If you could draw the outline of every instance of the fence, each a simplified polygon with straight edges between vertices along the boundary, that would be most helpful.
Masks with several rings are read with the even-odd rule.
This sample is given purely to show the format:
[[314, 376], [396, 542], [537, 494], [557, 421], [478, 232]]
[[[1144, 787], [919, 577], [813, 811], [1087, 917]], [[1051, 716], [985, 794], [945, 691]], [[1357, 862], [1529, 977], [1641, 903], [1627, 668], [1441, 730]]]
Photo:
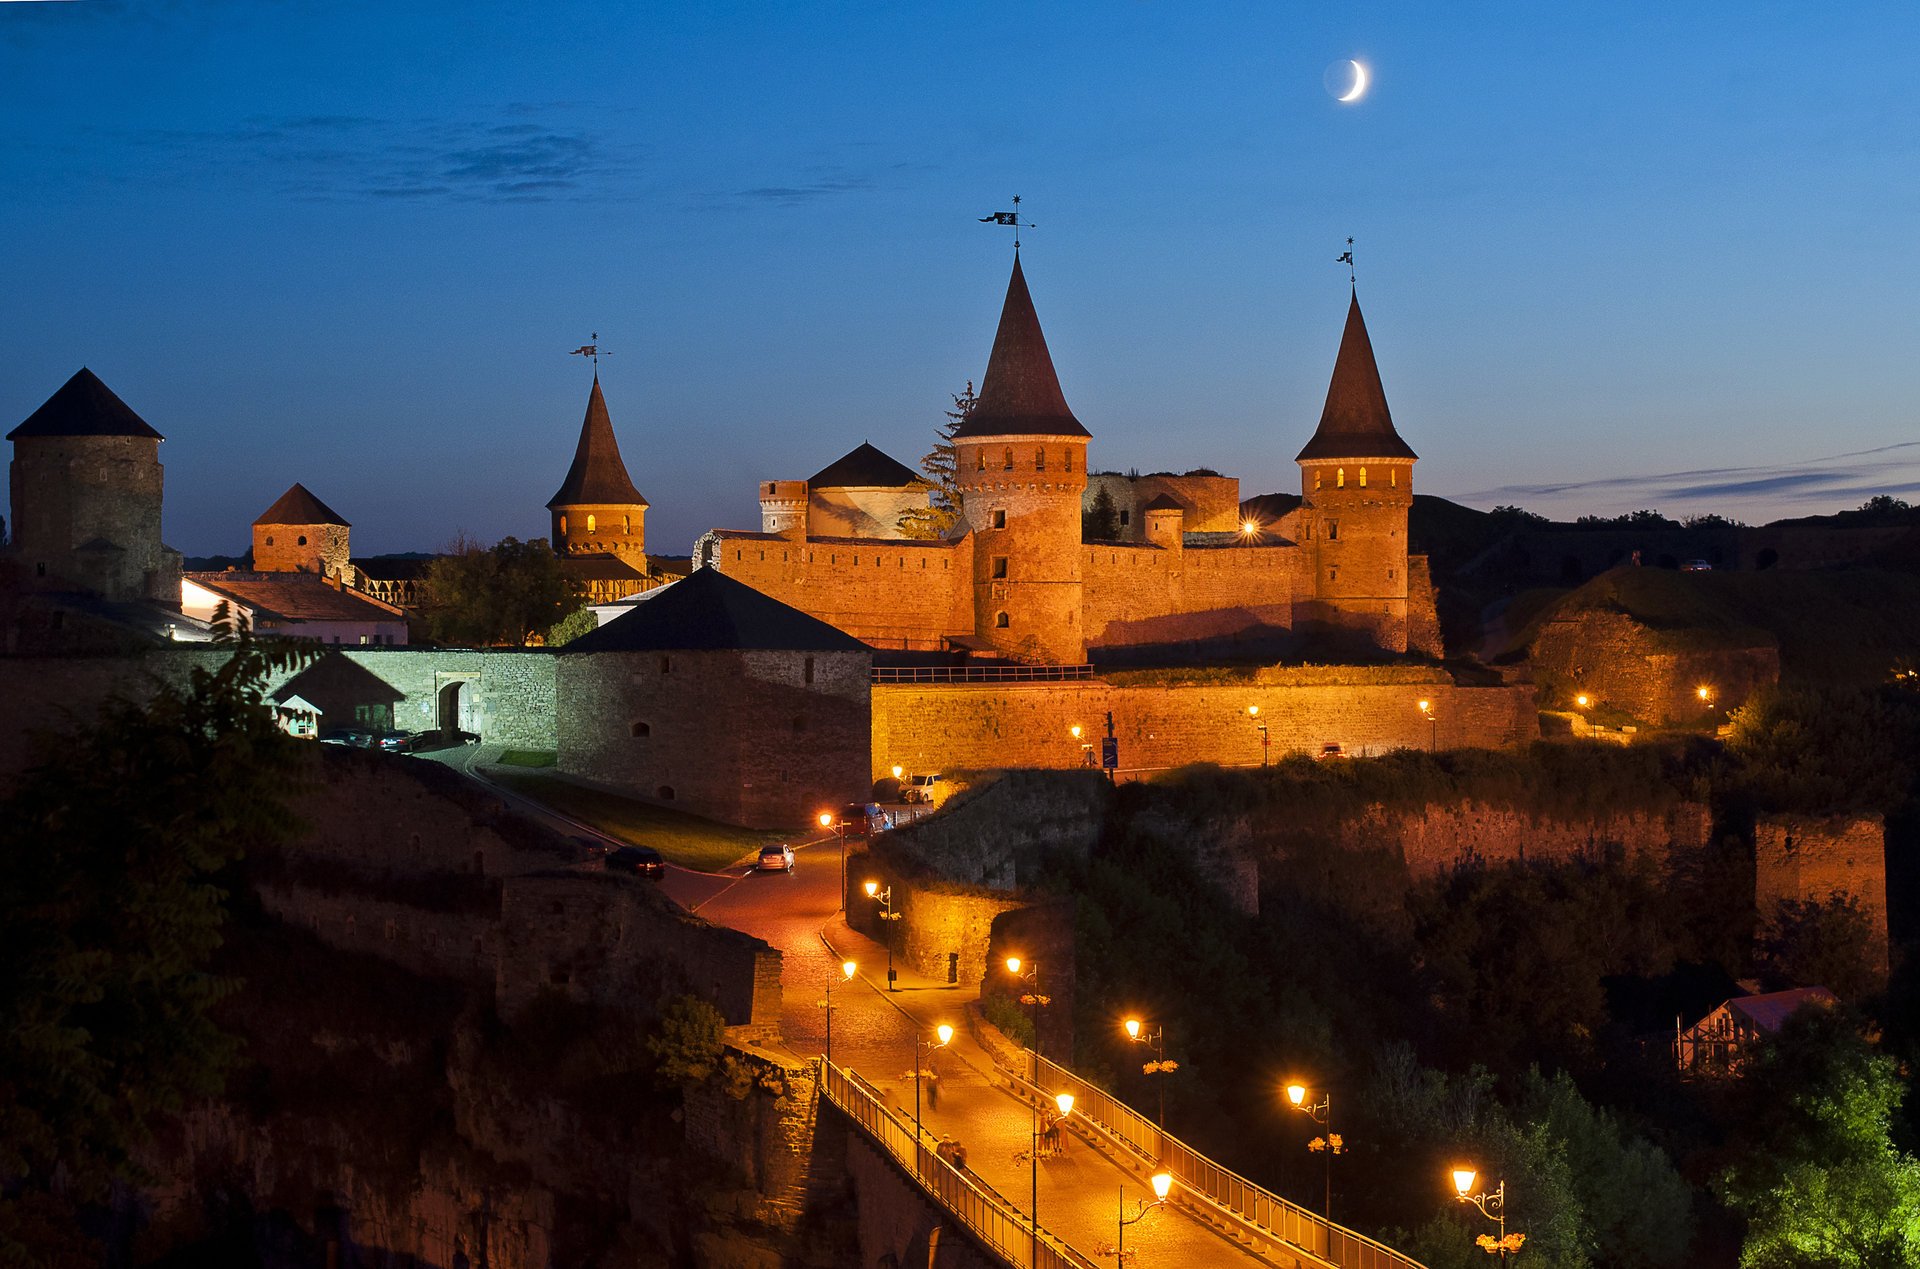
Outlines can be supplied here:
[[1034, 1227], [1015, 1206], [977, 1176], [959, 1169], [927, 1145], [928, 1137], [887, 1109], [877, 1089], [853, 1072], [823, 1061], [822, 1092], [868, 1135], [931, 1197], [984, 1245], [1016, 1269], [1094, 1269], [1094, 1262], [1073, 1250], [1043, 1228], [1038, 1231], [1037, 1248]]
[[1332, 1223], [1224, 1169], [1172, 1136], [1163, 1136], [1157, 1125], [1109, 1094], [1049, 1060], [1027, 1050], [1027, 1077], [1035, 1095], [1046, 1097], [1065, 1091], [1074, 1095], [1073, 1113], [1095, 1123], [1123, 1148], [1138, 1156], [1133, 1162], [1144, 1168], [1163, 1167], [1178, 1181], [1178, 1189], [1192, 1199], [1205, 1200], [1228, 1217], [1268, 1237], [1289, 1244], [1342, 1269], [1425, 1269], [1420, 1263], [1380, 1243]]
[[1095, 668], [1090, 664], [1072, 665], [1016, 665], [980, 666], [877, 667], [872, 670], [872, 683], [883, 684], [993, 683], [1000, 682], [1048, 682], [1092, 680]]

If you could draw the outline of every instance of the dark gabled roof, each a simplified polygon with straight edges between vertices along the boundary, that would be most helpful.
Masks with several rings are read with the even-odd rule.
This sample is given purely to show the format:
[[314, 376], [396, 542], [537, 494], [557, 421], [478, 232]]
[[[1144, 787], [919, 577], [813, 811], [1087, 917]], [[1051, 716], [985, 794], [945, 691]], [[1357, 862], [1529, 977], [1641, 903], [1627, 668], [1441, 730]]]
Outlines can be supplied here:
[[1353, 294], [1321, 421], [1314, 435], [1296, 457], [1296, 461], [1348, 458], [1418, 458], [1395, 430], [1356, 293]]
[[809, 488], [896, 488], [929, 483], [925, 478], [868, 443], [864, 442], [859, 446], [814, 475], [808, 482]]
[[405, 699], [404, 694], [370, 671], [337, 651], [327, 653], [283, 684], [270, 695], [275, 703], [284, 704], [297, 695], [320, 709], [323, 714], [338, 714], [343, 704], [349, 711], [354, 704], [395, 703]]
[[1085, 427], [1076, 419], [1066, 403], [1019, 261], [1016, 256], [999, 324], [981, 390], [973, 406], [954, 433], [956, 438], [1003, 435], [1091, 436]]
[[258, 526], [277, 525], [332, 525], [351, 527], [346, 520], [321, 501], [300, 483], [295, 483], [258, 518], [253, 523]]
[[716, 567], [697, 569], [688, 577], [651, 591], [626, 614], [563, 646], [562, 655], [603, 652], [740, 650], [871, 651], [867, 645], [826, 623], [721, 573]]
[[10, 440], [32, 437], [87, 436], [130, 436], [160, 440], [165, 439], [116, 395], [88, 368], [82, 367], [40, 407], [6, 436]]
[[569, 506], [650, 506], [633, 484], [621, 456], [599, 382], [595, 375], [575, 455], [561, 487], [546, 505], [550, 509]]
[[1169, 510], [1185, 512], [1186, 508], [1182, 503], [1167, 494], [1162, 493], [1147, 503], [1142, 509], [1143, 513]]

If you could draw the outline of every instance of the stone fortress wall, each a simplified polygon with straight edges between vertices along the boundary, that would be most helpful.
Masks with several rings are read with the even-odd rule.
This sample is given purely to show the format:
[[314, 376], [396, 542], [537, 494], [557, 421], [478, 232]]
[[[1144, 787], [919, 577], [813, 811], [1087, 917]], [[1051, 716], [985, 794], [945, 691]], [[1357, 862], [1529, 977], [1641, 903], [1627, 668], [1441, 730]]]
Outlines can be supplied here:
[[973, 551], [969, 540], [941, 541], [801, 538], [796, 534], [727, 534], [708, 560], [727, 575], [826, 622], [879, 649], [940, 650], [950, 635], [972, 631]]
[[1092, 543], [1083, 548], [1085, 627], [1090, 645], [1104, 648], [1220, 641], [1290, 631], [1302, 557], [1288, 546], [1186, 547], [1176, 536], [1171, 545]]
[[1756, 895], [1762, 937], [1771, 931], [1783, 901], [1825, 903], [1839, 897], [1853, 900], [1874, 936], [1870, 950], [1876, 974], [1883, 982], [1890, 968], [1884, 820], [1878, 815], [1850, 815], [1818, 817], [1780, 815], [1760, 818], [1755, 829]]
[[[1588, 693], [1596, 704], [1616, 707], [1647, 723], [1693, 725], [1745, 701], [1756, 690], [1779, 681], [1780, 660], [1777, 644], [1765, 632], [1755, 631], [1746, 645], [1693, 646], [1622, 613], [1588, 610], [1543, 624], [1528, 653], [1544, 701], [1563, 708], [1572, 706], [1576, 693]], [[1697, 689], [1708, 685], [1711, 696], [1702, 701]]]
[[132, 434], [18, 437], [10, 467], [11, 547], [32, 577], [66, 578], [114, 601], [146, 599], [177, 603], [182, 557], [161, 541], [164, 471], [158, 457], [159, 437]]
[[1154, 473], [1142, 476], [1112, 472], [1089, 473], [1082, 505], [1083, 512], [1091, 512], [1100, 491], [1105, 490], [1114, 507], [1120, 542], [1140, 542], [1145, 540], [1144, 508], [1162, 495], [1180, 503], [1185, 513], [1185, 527], [1188, 532], [1229, 533], [1240, 530], [1240, 498], [1238, 478], [1195, 472], [1186, 474]]

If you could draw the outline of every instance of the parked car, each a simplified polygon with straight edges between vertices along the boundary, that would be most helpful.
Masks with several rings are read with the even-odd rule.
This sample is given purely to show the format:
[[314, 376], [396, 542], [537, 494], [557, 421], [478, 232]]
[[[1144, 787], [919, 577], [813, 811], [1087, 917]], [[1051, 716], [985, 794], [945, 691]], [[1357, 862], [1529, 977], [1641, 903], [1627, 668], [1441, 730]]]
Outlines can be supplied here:
[[1698, 572], [1712, 571], [1712, 565], [1704, 560], [1694, 559], [1683, 562], [1680, 567], [1680, 571]]
[[664, 876], [665, 860], [657, 850], [643, 846], [617, 846], [605, 855], [604, 866], [607, 870], [628, 873], [658, 881]]
[[394, 752], [411, 752], [419, 747], [423, 737], [418, 734], [404, 731], [392, 730], [373, 734], [373, 747], [383, 751]]
[[615, 848], [613, 844], [601, 839], [597, 839], [580, 836], [570, 836], [567, 840], [574, 850], [577, 858], [583, 860], [602, 859], [611, 854]]
[[941, 788], [945, 778], [940, 774], [917, 774], [910, 776], [902, 792], [902, 802], [932, 804], [945, 793]]
[[375, 733], [366, 729], [346, 728], [334, 728], [321, 733], [318, 738], [321, 743], [368, 749], [375, 746]]
[[883, 832], [893, 827], [892, 817], [877, 803], [848, 804], [840, 809], [837, 824], [846, 836], [863, 837]]
[[785, 871], [791, 873], [795, 864], [795, 856], [790, 846], [785, 844], [775, 844], [762, 847], [758, 859], [758, 869], [762, 871]]
[[1326, 742], [1322, 747], [1319, 756], [1323, 759], [1341, 758], [1347, 756], [1342, 744], [1338, 742]]

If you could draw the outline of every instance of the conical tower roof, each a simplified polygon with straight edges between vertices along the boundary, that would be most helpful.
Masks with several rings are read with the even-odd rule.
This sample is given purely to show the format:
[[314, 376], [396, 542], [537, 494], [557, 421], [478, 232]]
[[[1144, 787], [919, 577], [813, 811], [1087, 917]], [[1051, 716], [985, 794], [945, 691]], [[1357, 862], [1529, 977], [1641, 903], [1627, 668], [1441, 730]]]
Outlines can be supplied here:
[[88, 368], [82, 367], [38, 409], [6, 436], [10, 440], [30, 437], [129, 436], [160, 440], [165, 439], [116, 395]]
[[1296, 461], [1365, 457], [1417, 459], [1417, 455], [1395, 430], [1356, 293], [1353, 294], [1323, 413], [1315, 434], [1297, 456]]
[[349, 523], [305, 488], [303, 484], [296, 483], [253, 523], [257, 525], [334, 525], [351, 528]]
[[982, 387], [973, 407], [954, 434], [956, 438], [1003, 435], [1091, 436], [1067, 407], [1019, 260], [1016, 256], [999, 324]]
[[568, 506], [650, 505], [634, 486], [621, 457], [597, 375], [593, 384], [575, 456], [561, 487], [546, 505], [550, 509]]

